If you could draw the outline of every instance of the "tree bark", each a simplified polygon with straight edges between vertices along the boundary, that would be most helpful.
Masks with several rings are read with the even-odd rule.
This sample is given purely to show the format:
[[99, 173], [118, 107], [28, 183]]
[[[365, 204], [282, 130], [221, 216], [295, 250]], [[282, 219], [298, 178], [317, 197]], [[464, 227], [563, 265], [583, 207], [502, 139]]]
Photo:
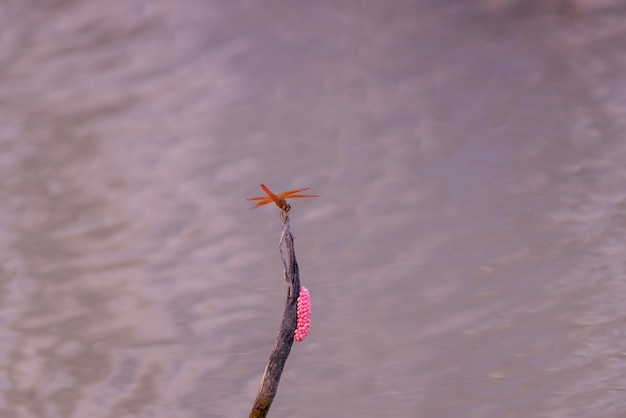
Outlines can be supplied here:
[[268, 361], [259, 390], [249, 417], [253, 418], [266, 417], [277, 391], [282, 372], [294, 341], [294, 334], [297, 322], [297, 301], [300, 291], [300, 284], [299, 271], [294, 249], [293, 236], [290, 231], [288, 215], [283, 218], [284, 224], [283, 234], [280, 244], [282, 258], [282, 243], [284, 238], [288, 261], [284, 272], [288, 287], [287, 297], [283, 314], [282, 322]]

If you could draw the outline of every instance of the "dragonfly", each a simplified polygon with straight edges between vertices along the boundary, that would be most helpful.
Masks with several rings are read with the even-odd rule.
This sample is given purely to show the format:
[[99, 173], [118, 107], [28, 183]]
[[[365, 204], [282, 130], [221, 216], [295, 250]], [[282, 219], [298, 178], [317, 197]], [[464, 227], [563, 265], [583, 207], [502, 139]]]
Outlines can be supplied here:
[[246, 201], [260, 201], [250, 208], [253, 209], [260, 207], [273, 202], [280, 208], [283, 213], [288, 213], [292, 207], [287, 203], [286, 199], [293, 198], [307, 198], [320, 197], [317, 195], [304, 195], [299, 193], [309, 189], [308, 187], [283, 192], [275, 194], [267, 187], [263, 184], [260, 184], [261, 188], [265, 191], [266, 195], [247, 198], [243, 199]]

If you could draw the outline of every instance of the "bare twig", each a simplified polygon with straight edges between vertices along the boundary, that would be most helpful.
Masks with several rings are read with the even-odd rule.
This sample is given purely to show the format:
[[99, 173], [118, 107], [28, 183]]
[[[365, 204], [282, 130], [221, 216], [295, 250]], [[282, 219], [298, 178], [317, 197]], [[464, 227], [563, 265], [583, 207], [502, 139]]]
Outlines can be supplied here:
[[[282, 321], [264, 373], [261, 385], [249, 417], [253, 418], [266, 417], [276, 394], [283, 369], [294, 341], [294, 334], [297, 322], [297, 301], [300, 290], [300, 284], [299, 271], [294, 248], [293, 236], [290, 229], [288, 212], [282, 211], [281, 216], [283, 223], [283, 230], [279, 244], [281, 256], [285, 270], [284, 271], [285, 278], [288, 284], [288, 291]], [[284, 258], [282, 247], [284, 241], [288, 260]]]

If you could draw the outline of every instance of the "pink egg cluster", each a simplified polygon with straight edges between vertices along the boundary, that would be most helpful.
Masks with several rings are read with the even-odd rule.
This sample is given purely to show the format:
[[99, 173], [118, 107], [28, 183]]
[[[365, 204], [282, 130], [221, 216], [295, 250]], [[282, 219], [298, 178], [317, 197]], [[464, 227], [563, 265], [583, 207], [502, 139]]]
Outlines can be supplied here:
[[305, 287], [301, 287], [299, 295], [297, 302], [297, 326], [295, 331], [294, 340], [301, 343], [310, 332], [311, 306], [311, 298], [309, 292]]

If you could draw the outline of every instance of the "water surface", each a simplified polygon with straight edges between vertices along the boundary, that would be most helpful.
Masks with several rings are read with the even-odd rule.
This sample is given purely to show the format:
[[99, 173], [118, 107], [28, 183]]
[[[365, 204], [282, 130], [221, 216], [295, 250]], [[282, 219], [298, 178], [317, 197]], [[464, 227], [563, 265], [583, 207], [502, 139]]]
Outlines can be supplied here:
[[277, 190], [308, 186], [321, 198], [293, 201], [292, 220], [302, 280], [313, 296], [313, 326], [307, 341], [294, 346], [270, 415], [274, 417], [616, 417], [626, 415], [625, 296], [626, 185], [624, 12], [616, 1], [595, 6], [571, 0], [570, 7], [516, 7], [514, 2], [407, 1], [399, 2], [291, 2], [86, 1], [8, 3], [0, 17], [0, 94], [0, 322], [0, 416], [21, 418], [238, 417], [248, 415], [280, 320], [286, 290], [277, 245], [281, 230], [276, 207], [250, 211], [240, 198], [260, 194], [260, 181]]

